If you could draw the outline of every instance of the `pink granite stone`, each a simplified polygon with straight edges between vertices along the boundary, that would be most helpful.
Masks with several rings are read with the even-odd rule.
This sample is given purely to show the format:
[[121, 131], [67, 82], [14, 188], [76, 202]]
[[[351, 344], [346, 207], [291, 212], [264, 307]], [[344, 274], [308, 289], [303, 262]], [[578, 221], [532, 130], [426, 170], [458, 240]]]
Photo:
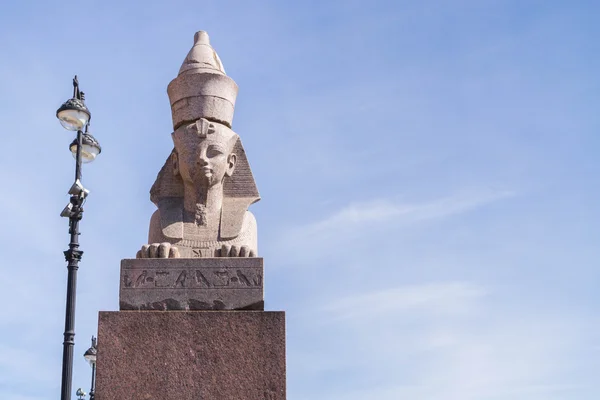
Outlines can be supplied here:
[[99, 317], [96, 400], [286, 400], [285, 332], [285, 312], [242, 311], [148, 312], [129, 311], [125, 312], [101, 312]]
[[218, 122], [231, 127], [238, 90], [238, 86], [233, 79], [226, 75], [222, 62], [216, 52], [210, 44], [208, 35], [205, 31], [196, 32], [194, 45], [186, 57], [180, 69], [178, 76], [169, 83], [167, 90], [172, 110], [173, 129], [177, 130], [183, 124], [203, 118]]

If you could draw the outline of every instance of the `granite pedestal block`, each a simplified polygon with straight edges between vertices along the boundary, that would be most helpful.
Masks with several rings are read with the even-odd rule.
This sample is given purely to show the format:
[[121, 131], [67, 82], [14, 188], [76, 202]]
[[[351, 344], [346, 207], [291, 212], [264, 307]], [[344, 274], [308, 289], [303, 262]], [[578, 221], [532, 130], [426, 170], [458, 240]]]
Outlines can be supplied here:
[[188, 312], [132, 311], [100, 312], [98, 332], [97, 380], [95, 400], [286, 400], [285, 330], [285, 312], [237, 311], [192, 311]]
[[119, 295], [120, 310], [264, 310], [263, 283], [263, 258], [185, 258], [163, 259], [155, 258], [153, 259], [125, 259], [121, 261], [121, 279]]

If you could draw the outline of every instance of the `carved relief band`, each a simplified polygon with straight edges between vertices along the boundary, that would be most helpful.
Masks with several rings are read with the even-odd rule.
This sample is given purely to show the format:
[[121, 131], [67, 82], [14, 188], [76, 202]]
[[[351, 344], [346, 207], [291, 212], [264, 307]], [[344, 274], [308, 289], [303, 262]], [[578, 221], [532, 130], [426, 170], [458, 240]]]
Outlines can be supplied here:
[[178, 259], [124, 259], [121, 263], [121, 280], [119, 297], [121, 310], [264, 310], [263, 283], [263, 258], [208, 258], [186, 259]]

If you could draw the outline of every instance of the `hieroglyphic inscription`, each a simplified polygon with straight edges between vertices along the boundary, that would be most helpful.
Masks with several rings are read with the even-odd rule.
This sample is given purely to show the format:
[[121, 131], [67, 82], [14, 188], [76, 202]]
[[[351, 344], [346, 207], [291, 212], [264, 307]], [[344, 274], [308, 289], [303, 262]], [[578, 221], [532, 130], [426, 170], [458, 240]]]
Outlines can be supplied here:
[[130, 259], [122, 260], [121, 269], [121, 282], [119, 294], [120, 310], [264, 310], [263, 260], [259, 258], [210, 258], [139, 259]]
[[191, 254], [192, 258], [199, 258], [210, 257], [214, 256], [214, 254], [210, 254], [214, 251], [209, 248], [194, 248], [191, 250]]
[[211, 289], [230, 289], [253, 288], [262, 288], [263, 284], [262, 268], [209, 268], [205, 267], [201, 269], [187, 268], [153, 269], [131, 270], [124, 273], [123, 278], [123, 289], [134, 289], [138, 288], [149, 289], [157, 288], [188, 289], [196, 289], [200, 288]]

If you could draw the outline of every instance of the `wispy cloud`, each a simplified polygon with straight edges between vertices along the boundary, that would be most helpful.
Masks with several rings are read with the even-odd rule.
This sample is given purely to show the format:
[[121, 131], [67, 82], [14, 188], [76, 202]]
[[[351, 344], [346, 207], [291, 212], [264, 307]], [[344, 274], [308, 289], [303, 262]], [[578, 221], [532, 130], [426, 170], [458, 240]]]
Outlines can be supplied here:
[[305, 229], [315, 232], [320, 232], [352, 225], [374, 223], [427, 220], [445, 217], [466, 212], [489, 203], [515, 195], [510, 191], [488, 191], [482, 192], [469, 192], [445, 197], [431, 201], [420, 203], [404, 203], [395, 199], [377, 199], [366, 202], [352, 203], [344, 207], [337, 212], [321, 221], [308, 225]]
[[586, 389], [585, 380], [569, 374], [572, 354], [586, 348], [593, 339], [594, 323], [577, 316], [562, 314], [533, 314], [528, 310], [517, 311], [495, 303], [494, 299], [506, 295], [476, 283], [455, 281], [409, 285], [364, 293], [333, 300], [322, 308], [321, 316], [326, 322], [314, 333], [324, 338], [324, 347], [297, 357], [305, 363], [300, 372], [308, 377], [316, 373], [335, 379], [343, 374], [347, 383], [334, 385], [322, 397], [329, 399], [370, 399], [393, 400], [404, 398], [427, 400], [533, 399], [538, 400], [578, 398], [577, 394]]
[[463, 314], [473, 307], [473, 302], [487, 293], [486, 289], [477, 285], [466, 282], [450, 282], [448, 283], [433, 283], [385, 289], [367, 293], [363, 293], [334, 300], [324, 308], [324, 311], [336, 320], [347, 319], [366, 319], [377, 318], [383, 314], [415, 312], [422, 314], [443, 314], [448, 315]]
[[460, 191], [456, 194], [421, 202], [406, 202], [398, 198], [382, 198], [361, 202], [353, 202], [343, 207], [322, 219], [291, 229], [281, 236], [281, 246], [287, 249], [297, 247], [297, 243], [302, 243], [304, 248], [316, 248], [325, 243], [329, 245], [335, 242], [346, 240], [349, 236], [372, 235], [377, 228], [399, 227], [419, 223], [430, 222], [471, 211], [500, 200], [515, 196], [515, 192], [506, 190], [493, 191], [487, 190]]

